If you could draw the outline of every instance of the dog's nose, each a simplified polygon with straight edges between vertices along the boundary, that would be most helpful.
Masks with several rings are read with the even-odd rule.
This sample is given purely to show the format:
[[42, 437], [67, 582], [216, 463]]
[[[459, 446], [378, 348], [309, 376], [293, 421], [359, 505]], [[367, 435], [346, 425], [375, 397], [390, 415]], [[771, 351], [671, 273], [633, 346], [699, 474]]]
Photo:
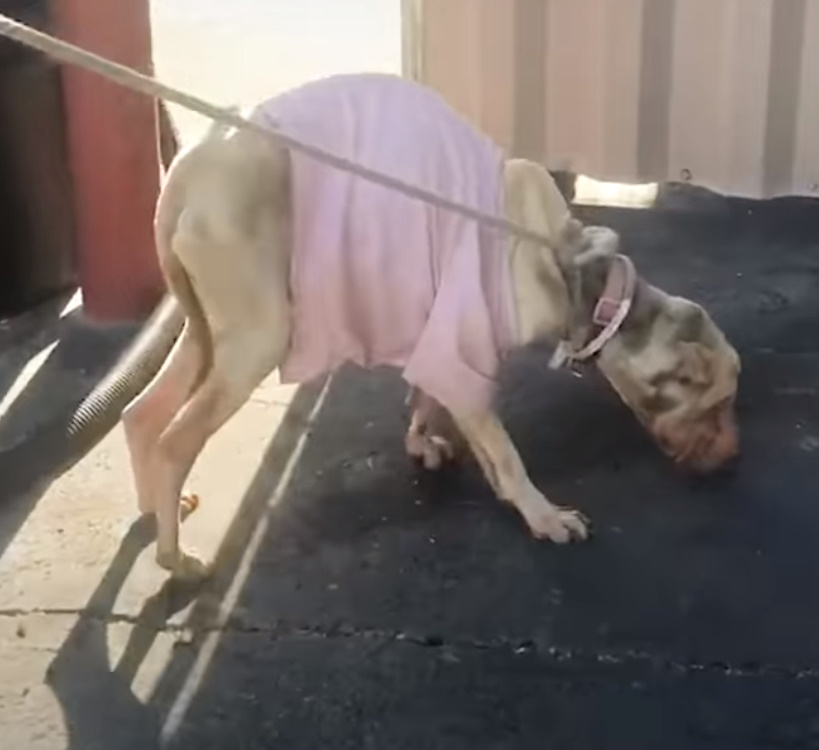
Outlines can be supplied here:
[[739, 461], [739, 448], [738, 441], [733, 437], [714, 440], [708, 449], [692, 456], [687, 463], [690, 469], [699, 474], [712, 474], [729, 475], [735, 472]]

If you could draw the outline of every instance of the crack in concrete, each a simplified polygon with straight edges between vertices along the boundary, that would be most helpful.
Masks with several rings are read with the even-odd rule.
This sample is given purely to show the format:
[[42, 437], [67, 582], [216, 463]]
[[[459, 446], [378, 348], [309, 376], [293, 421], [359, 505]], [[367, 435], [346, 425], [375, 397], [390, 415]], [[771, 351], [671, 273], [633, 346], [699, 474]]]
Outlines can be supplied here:
[[562, 666], [602, 668], [635, 667], [682, 677], [694, 674], [702, 674], [742, 679], [785, 679], [790, 680], [819, 679], [819, 668], [789, 666], [759, 662], [702, 661], [681, 659], [637, 649], [598, 650], [543, 644], [532, 640], [507, 638], [503, 636], [489, 639], [471, 638], [446, 638], [438, 635], [372, 628], [363, 628], [343, 623], [327, 626], [296, 624], [285, 621], [277, 621], [263, 624], [249, 623], [233, 617], [224, 623], [165, 622], [126, 613], [96, 613], [88, 610], [67, 608], [0, 609], [0, 620], [42, 616], [69, 616], [106, 625], [120, 624], [144, 628], [180, 637], [181, 644], [195, 647], [198, 641], [215, 632], [227, 635], [263, 636], [273, 641], [295, 638], [322, 640], [344, 639], [369, 641], [384, 646], [402, 643], [418, 647], [446, 651], [506, 651], [518, 656], [534, 656]]
[[146, 624], [144, 617], [122, 613], [96, 613], [92, 610], [81, 608], [61, 608], [33, 607], [31, 608], [10, 608], [0, 609], [0, 619], [15, 619], [25, 617], [48, 616], [61, 617], [76, 617], [88, 620], [101, 621], [112, 624], [123, 623], [136, 625]]

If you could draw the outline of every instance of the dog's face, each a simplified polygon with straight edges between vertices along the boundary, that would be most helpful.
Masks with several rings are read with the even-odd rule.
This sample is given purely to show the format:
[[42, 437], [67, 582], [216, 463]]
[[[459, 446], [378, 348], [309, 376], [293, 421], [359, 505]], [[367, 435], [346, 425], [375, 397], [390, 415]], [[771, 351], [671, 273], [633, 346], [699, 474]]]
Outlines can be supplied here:
[[679, 464], [696, 472], [708, 472], [718, 469], [739, 453], [739, 438], [734, 406], [740, 369], [740, 357], [703, 308], [687, 299], [671, 296], [640, 281], [628, 323], [601, 351], [598, 361], [600, 369], [624, 401], [653, 436], [662, 451]]

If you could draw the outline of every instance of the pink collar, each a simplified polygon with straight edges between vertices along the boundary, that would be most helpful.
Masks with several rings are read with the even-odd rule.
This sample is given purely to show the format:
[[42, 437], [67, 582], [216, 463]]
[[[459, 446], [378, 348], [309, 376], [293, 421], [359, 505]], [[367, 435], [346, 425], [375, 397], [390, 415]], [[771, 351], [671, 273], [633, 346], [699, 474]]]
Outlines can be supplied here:
[[567, 364], [586, 361], [598, 354], [602, 349], [617, 333], [630, 311], [636, 287], [637, 275], [633, 262], [626, 255], [616, 254], [612, 258], [604, 289], [595, 307], [592, 318], [593, 324], [600, 329], [596, 336], [579, 349], [575, 349], [571, 343], [564, 339], [558, 344], [549, 365], [553, 369], [557, 369]]

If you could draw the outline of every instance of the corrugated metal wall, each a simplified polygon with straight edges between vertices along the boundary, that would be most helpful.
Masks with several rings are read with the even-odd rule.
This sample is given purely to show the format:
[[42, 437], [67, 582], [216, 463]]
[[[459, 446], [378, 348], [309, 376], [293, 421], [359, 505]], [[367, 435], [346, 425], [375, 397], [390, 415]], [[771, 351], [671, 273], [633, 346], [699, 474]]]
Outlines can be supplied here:
[[553, 168], [569, 168], [598, 179], [623, 181], [688, 180], [726, 193], [758, 197], [791, 194], [819, 196], [819, 0], [405, 0], [405, 71], [436, 88], [512, 153], [538, 159]]

